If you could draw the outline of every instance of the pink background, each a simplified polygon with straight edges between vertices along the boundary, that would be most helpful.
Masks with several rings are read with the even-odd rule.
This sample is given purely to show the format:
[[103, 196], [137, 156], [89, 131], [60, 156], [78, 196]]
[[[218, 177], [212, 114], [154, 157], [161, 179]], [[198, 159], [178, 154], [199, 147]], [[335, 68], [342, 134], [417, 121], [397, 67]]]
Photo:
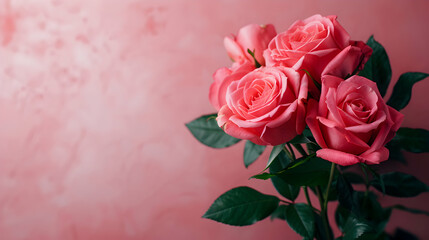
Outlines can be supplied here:
[[[392, 64], [394, 82], [405, 71], [429, 71], [429, 1], [271, 1], [204, 1], [58, 0], [0, 0], [0, 239], [10, 240], [27, 239], [35, 240], [74, 239], [259, 239], [300, 239], [284, 222], [265, 220], [249, 227], [237, 228], [200, 218], [216, 197], [234, 186], [247, 185], [266, 193], [276, 193], [269, 182], [247, 179], [264, 168], [267, 154], [247, 170], [242, 163], [243, 143], [224, 150], [211, 149], [198, 143], [183, 124], [203, 114], [214, 112], [207, 99], [212, 74], [217, 68], [231, 64], [222, 45], [223, 37], [250, 23], [272, 23], [282, 32], [294, 21], [317, 13], [338, 15], [341, 22], [355, 40], [365, 40], [372, 34], [387, 48]], [[414, 88], [411, 103], [403, 112], [406, 116], [403, 126], [429, 128], [428, 97], [429, 79]], [[390, 232], [399, 225], [425, 239], [429, 239], [428, 217], [395, 211], [387, 228]], [[407, 166], [392, 163], [386, 170], [394, 168], [416, 175], [429, 184], [428, 154], [408, 155], [413, 159]], [[429, 193], [414, 199], [383, 198], [383, 206], [400, 202], [409, 206], [428, 210]]]

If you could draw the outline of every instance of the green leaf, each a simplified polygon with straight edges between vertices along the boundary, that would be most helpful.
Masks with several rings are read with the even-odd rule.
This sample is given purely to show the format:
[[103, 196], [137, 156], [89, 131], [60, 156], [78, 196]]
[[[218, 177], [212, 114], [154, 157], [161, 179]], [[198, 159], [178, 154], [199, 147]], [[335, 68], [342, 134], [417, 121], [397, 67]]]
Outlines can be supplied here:
[[295, 149], [302, 155], [300, 156], [304, 156], [308, 155], [304, 148], [303, 148], [302, 144], [292, 144]]
[[337, 185], [338, 199], [341, 206], [353, 212], [358, 212], [359, 210], [359, 206], [354, 199], [353, 194], [354, 196], [354, 191], [352, 185], [341, 175], [338, 176]]
[[391, 208], [384, 208], [378, 203], [376, 195], [371, 192], [362, 192], [354, 191], [353, 194], [353, 199], [349, 200], [351, 201], [359, 207], [352, 207], [352, 212], [344, 207], [344, 203], [340, 204], [337, 209], [335, 215], [336, 222], [340, 229], [344, 232], [346, 231], [346, 225], [350, 218], [354, 219], [353, 221], [363, 222], [367, 225], [371, 227], [371, 231], [366, 233], [359, 237], [359, 239], [378, 239], [382, 234], [391, 214]]
[[337, 225], [340, 230], [340, 231], [344, 231], [345, 224], [347, 221], [347, 220], [351, 214], [351, 212], [344, 207], [340, 205], [338, 205], [335, 214], [335, 220]]
[[284, 148], [285, 144], [281, 144], [281, 145], [274, 146], [270, 154], [268, 162], [266, 168], [265, 167], [264, 171], [269, 168], [272, 163], [282, 151]]
[[[390, 236], [390, 234], [389, 236], [386, 232], [382, 232], [382, 233], [375, 236], [371, 238], [371, 235], [369, 239], [368, 237], [367, 239], [382, 240], [392, 240]], [[361, 238], [359, 239], [366, 240], [362, 238]]]
[[223, 223], [236, 226], [241, 226], [250, 225], [267, 217], [272, 214], [279, 204], [279, 200], [277, 197], [263, 194], [249, 187], [237, 187], [223, 194], [218, 198], [214, 202], [208, 210], [203, 216], [203, 218], [208, 218]]
[[412, 92], [412, 88], [414, 84], [424, 79], [429, 76], [429, 74], [425, 73], [417, 72], [408, 72], [401, 75], [398, 81], [395, 85], [391, 96], [387, 102], [388, 105], [394, 108], [399, 111], [407, 106], [411, 98]]
[[[385, 186], [385, 193], [388, 195], [398, 197], [414, 197], [424, 192], [429, 191], [429, 187], [424, 183], [419, 180], [415, 177], [411, 175], [399, 172], [389, 172], [391, 173], [382, 174], [381, 177], [383, 179]], [[381, 191], [381, 185], [377, 182], [370, 182], [377, 190]]]
[[377, 183], [381, 190], [384, 196], [386, 190], [385, 189], [385, 184], [383, 179], [376, 171], [366, 164], [362, 163], [361, 162], [361, 166], [363, 166], [365, 170], [366, 169], [370, 171], [375, 179], [375, 181], [373, 180], [374, 183]]
[[313, 213], [312, 208], [306, 204], [302, 203], [295, 204], [291, 204], [286, 207], [286, 220], [291, 228], [296, 232], [302, 236], [312, 239], [314, 235], [315, 221]]
[[247, 49], [247, 52], [251, 55], [254, 60], [255, 67], [257, 68], [261, 67], [261, 65], [257, 60], [257, 58], [256, 60], [254, 53], [255, 55], [255, 50], [251, 51], [250, 49]]
[[277, 219], [286, 220], [286, 210], [287, 206], [285, 205], [279, 205], [276, 209], [271, 215], [271, 220]]
[[307, 125], [306, 128], [303, 130], [302, 135], [303, 135], [312, 142], [316, 142], [312, 140], [314, 140], [314, 139], [313, 135], [311, 131]]
[[[274, 186], [279, 193], [286, 198], [292, 201], [294, 201], [297, 197], [298, 196], [300, 191], [300, 187], [286, 183], [285, 181], [280, 178], [276, 176], [272, 176], [271, 180]], [[277, 161], [277, 160], [272, 163], [270, 169], [270, 173], [275, 173], [280, 171], [286, 168], [290, 162], [288, 158], [285, 158], [286, 153], [282, 152], [282, 153], [278, 155], [278, 157], [282, 157]]]
[[378, 216], [371, 218], [372, 222], [375, 232], [376, 236], [377, 236], [383, 233], [387, 224], [389, 221], [391, 215], [392, 209], [388, 208], [380, 208], [382, 209]]
[[298, 135], [290, 141], [288, 142], [292, 144], [297, 144], [310, 143], [311, 141], [303, 134], [299, 135]]
[[344, 235], [343, 239], [346, 240], [354, 240], [359, 238], [365, 234], [371, 233], [374, 232], [374, 231], [370, 224], [363, 220], [352, 217], [349, 217], [346, 222], [344, 226]]
[[271, 174], [266, 172], [263, 172], [263, 173], [255, 175], [251, 177], [250, 178], [250, 179], [254, 178], [255, 179], [266, 180], [272, 178], [276, 176], [275, 174]]
[[250, 141], [246, 141], [243, 158], [244, 158], [244, 163], [246, 168], [250, 165], [262, 154], [266, 147], [267, 146], [258, 145]]
[[403, 239], [410, 240], [418, 240], [418, 238], [414, 235], [411, 233], [400, 228], [396, 228], [394, 236], [390, 239], [393, 240], [405, 240]]
[[288, 166], [288, 168], [278, 173], [277, 176], [279, 177], [289, 184], [300, 186], [315, 186], [320, 185], [322, 186], [328, 183], [330, 173], [331, 163], [327, 161], [320, 158], [314, 157], [314, 155], [308, 155], [310, 156], [300, 158]]
[[392, 140], [386, 144], [386, 147], [389, 151], [389, 160], [399, 161], [400, 162], [405, 165], [407, 165], [407, 161], [405, 157], [402, 152], [402, 148], [400, 142]]
[[377, 197], [374, 193], [370, 192], [367, 193], [363, 192], [355, 192], [354, 196], [355, 200], [359, 204], [360, 208], [358, 212], [354, 212], [356, 216], [359, 216], [359, 218], [364, 219], [369, 223], [370, 223], [373, 228], [375, 233], [380, 234], [383, 232], [386, 225], [390, 217], [391, 213], [391, 208], [383, 208], [378, 201]]
[[343, 172], [343, 177], [351, 184], [365, 184], [365, 182], [361, 175], [358, 174], [353, 172], [345, 172], [344, 174]]
[[392, 72], [389, 59], [384, 47], [371, 36], [367, 42], [367, 45], [373, 49], [373, 53], [365, 65], [364, 68], [358, 75], [365, 77], [375, 82], [376, 82], [378, 88], [381, 96], [385, 95], [391, 79]]
[[210, 147], [217, 148], [223, 148], [228, 147], [237, 143], [241, 140], [236, 138], [235, 138], [225, 133], [218, 125], [216, 119], [217, 114], [213, 114], [209, 115], [205, 115], [190, 122], [186, 124], [187, 127], [191, 132], [195, 138], [205, 145]]
[[416, 128], [417, 129], [403, 127], [398, 130], [394, 138], [392, 139], [391, 144], [394, 144], [395, 146], [399, 146], [407, 151], [415, 153], [420, 153], [429, 152], [429, 131], [424, 129], [420, 129]]
[[312, 143], [307, 143], [306, 145], [309, 153], [311, 154], [316, 152], [317, 150], [321, 149], [320, 146], [316, 145], [318, 144]]
[[427, 211], [411, 208], [406, 207], [402, 205], [398, 205], [400, 204], [396, 205], [395, 205], [389, 208], [396, 209], [408, 212], [415, 214], [422, 214], [428, 216], [429, 216], [429, 212]]
[[[287, 166], [291, 161], [290, 157], [286, 153], [286, 151], [281, 151], [278, 153], [272, 153], [277, 150], [273, 149], [273, 150], [271, 154], [272, 155], [278, 154], [275, 157], [271, 162], [270, 165], [270, 170], [272, 166], [273, 165], [277, 163], [285, 166]], [[261, 173], [253, 176], [251, 178], [266, 180], [272, 178], [276, 176], [276, 172], [274, 171], [270, 171], [270, 173], [264, 172]], [[282, 167], [279, 171], [283, 169]], [[266, 170], [265, 168], [264, 171]]]
[[326, 232], [323, 221], [320, 215], [316, 213], [314, 213], [315, 223], [315, 230], [316, 228], [315, 234], [315, 238], [318, 240], [327, 240], [335, 238], [331, 228], [332, 227], [328, 227], [328, 232]]
[[[328, 201], [337, 201], [338, 199], [337, 182], [336, 175], [335, 175], [330, 187], [328, 197]], [[326, 193], [327, 187], [326, 185], [322, 185], [321, 187], [320, 185], [320, 189], [322, 193]], [[310, 188], [317, 196], [317, 191], [315, 186], [311, 186]]]

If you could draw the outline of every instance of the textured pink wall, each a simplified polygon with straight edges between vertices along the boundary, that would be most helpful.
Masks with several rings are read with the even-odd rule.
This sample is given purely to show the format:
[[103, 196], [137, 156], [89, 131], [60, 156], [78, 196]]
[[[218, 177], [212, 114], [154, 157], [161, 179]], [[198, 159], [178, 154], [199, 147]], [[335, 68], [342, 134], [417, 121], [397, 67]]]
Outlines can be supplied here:
[[[271, 1], [189, 1], [75, 0], [71, 1], [53, 0], [0, 0], [0, 239], [11, 240], [104, 239], [257, 239], [268, 237], [275, 239], [300, 239], [282, 222], [265, 220], [250, 227], [236, 228], [200, 218], [216, 197], [232, 187], [247, 185], [266, 193], [275, 193], [270, 183], [246, 179], [261, 170], [266, 160], [261, 160], [246, 170], [241, 162], [243, 144], [223, 150], [210, 149], [198, 143], [184, 127], [184, 123], [204, 113], [214, 112], [206, 97], [214, 69], [230, 64], [222, 45], [222, 38], [249, 23], [274, 23], [279, 31], [285, 30], [294, 20], [305, 18], [315, 13], [336, 14], [354, 39], [366, 40], [372, 33], [384, 44], [391, 58], [394, 80], [404, 71], [429, 71], [429, 14], [429, 1]], [[404, 126], [429, 128], [428, 98], [429, 84], [429, 80], [418, 84], [409, 107], [403, 111], [406, 115]], [[394, 220], [388, 226], [389, 230], [402, 226], [416, 233], [423, 239], [429, 239], [428, 218], [404, 213], [393, 213]], [[414, 156], [408, 167], [397, 165], [403, 171], [412, 173], [429, 184], [427, 154]], [[404, 199], [402, 203], [428, 210], [429, 193], [412, 200]], [[388, 198], [383, 204], [394, 204], [394, 199]]]

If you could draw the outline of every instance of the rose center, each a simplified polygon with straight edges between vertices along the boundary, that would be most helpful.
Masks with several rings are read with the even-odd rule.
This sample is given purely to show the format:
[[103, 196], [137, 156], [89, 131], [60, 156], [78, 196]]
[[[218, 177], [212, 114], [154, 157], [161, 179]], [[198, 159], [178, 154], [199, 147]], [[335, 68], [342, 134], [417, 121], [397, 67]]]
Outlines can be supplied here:
[[362, 100], [358, 100], [351, 102], [351, 104], [350, 104], [353, 110], [356, 111], [365, 111], [366, 109], [366, 107]]
[[270, 97], [275, 89], [276, 88], [271, 81], [257, 80], [256, 80], [252, 82], [252, 84], [245, 91], [245, 97], [247, 108], [247, 109], [251, 109], [260, 105], [267, 101]]

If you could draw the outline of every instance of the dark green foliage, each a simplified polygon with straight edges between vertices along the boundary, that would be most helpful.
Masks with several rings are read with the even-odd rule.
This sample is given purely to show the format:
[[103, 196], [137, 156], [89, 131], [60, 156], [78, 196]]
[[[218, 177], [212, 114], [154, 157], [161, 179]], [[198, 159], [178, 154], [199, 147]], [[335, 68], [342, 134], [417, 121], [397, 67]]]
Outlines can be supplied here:
[[249, 187], [237, 187], [223, 194], [218, 198], [215, 201], [203, 216], [203, 218], [208, 218], [223, 223], [236, 226], [241, 226], [250, 225], [267, 217], [272, 214], [279, 204], [279, 200], [277, 197], [263, 194]]
[[235, 138], [225, 133], [218, 125], [216, 119], [217, 114], [213, 114], [209, 115], [205, 115], [190, 122], [186, 124], [187, 127], [191, 132], [195, 138], [205, 145], [210, 147], [217, 148], [223, 148], [228, 147], [237, 143], [241, 140], [236, 138]]

